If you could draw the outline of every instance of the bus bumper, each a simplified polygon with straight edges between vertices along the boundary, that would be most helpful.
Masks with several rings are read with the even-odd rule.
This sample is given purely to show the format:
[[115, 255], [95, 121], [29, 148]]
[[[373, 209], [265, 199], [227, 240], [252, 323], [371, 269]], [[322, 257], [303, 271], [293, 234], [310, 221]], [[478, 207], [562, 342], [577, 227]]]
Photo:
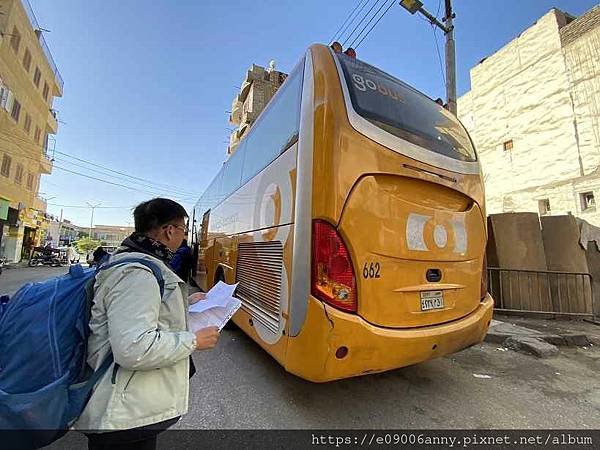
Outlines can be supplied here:
[[[365, 321], [359, 316], [343, 312], [324, 304], [311, 296], [305, 322], [301, 334], [289, 340], [285, 367], [288, 371], [313, 382], [322, 382], [396, 369], [454, 353], [483, 341], [492, 318], [493, 308], [493, 299], [488, 293], [475, 311], [461, 319], [438, 325], [419, 328], [397, 329], [377, 327]], [[348, 349], [345, 357], [340, 358], [344, 351], [338, 351], [342, 346]]]

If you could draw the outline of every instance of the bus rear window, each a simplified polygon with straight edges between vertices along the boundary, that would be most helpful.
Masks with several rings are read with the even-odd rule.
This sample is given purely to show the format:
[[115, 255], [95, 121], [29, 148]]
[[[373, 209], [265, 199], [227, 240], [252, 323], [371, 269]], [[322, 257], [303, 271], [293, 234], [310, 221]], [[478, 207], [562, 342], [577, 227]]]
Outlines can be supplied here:
[[462, 161], [476, 161], [476, 154], [468, 134], [456, 117], [426, 96], [403, 82], [368, 64], [340, 53], [336, 53], [342, 68], [354, 110], [361, 116], [378, 127], [398, 137], [432, 151]]

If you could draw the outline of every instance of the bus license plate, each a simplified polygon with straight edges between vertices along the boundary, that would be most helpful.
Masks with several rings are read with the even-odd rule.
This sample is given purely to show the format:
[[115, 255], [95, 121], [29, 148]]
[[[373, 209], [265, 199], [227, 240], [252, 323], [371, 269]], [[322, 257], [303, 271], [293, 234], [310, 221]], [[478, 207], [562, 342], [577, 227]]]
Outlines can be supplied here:
[[444, 308], [443, 291], [425, 291], [420, 293], [421, 299], [421, 310], [424, 311], [435, 309], [440, 309]]

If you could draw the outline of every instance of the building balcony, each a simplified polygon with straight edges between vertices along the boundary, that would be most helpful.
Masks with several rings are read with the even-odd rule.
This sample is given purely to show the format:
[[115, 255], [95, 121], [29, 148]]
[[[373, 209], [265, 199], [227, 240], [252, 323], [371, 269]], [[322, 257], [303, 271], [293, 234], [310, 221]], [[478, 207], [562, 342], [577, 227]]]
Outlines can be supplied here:
[[62, 98], [64, 82], [57, 67], [49, 48], [42, 34], [42, 29], [39, 24], [31, 6], [28, 0], [21, 0], [21, 3], [35, 32], [39, 42], [39, 44], [45, 56], [49, 66], [54, 75], [53, 80], [56, 88], [55, 91], [55, 95]]
[[40, 159], [40, 173], [42, 174], [46, 174], [48, 175], [52, 173], [53, 165], [53, 161], [48, 154], [44, 151]]
[[57, 113], [54, 109], [49, 109], [46, 131], [52, 134], [56, 134], [58, 130], [58, 124]]

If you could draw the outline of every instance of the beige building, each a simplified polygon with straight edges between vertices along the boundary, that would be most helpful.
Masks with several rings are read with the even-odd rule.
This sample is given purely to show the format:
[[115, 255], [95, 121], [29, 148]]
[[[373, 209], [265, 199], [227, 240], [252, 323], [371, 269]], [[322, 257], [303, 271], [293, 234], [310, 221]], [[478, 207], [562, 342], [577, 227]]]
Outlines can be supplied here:
[[600, 5], [578, 18], [556, 9], [551, 10], [507, 45], [470, 70], [471, 90], [458, 99], [458, 116], [469, 131], [479, 153], [484, 172], [488, 214], [519, 211], [537, 212], [541, 215], [574, 214], [595, 225], [600, 225], [600, 211], [596, 206], [595, 196], [600, 196]]
[[0, 220], [0, 254], [12, 261], [20, 260], [24, 245], [39, 244], [43, 229], [46, 225], [46, 203], [38, 196], [40, 176], [52, 172], [52, 163], [47, 152], [48, 134], [56, 134], [58, 126], [56, 114], [52, 107], [54, 97], [63, 95], [63, 83], [32, 10], [27, 0], [0, 0]]
[[230, 155], [234, 153], [240, 141], [246, 134], [261, 112], [265, 107], [285, 80], [287, 76], [287, 74], [274, 70], [274, 62], [272, 61], [268, 69], [254, 64], [248, 69], [239, 94], [235, 96], [232, 102], [232, 110], [229, 119], [231, 124], [236, 125], [236, 129], [230, 134], [230, 142], [227, 153]]
[[[134, 227], [126, 226], [95, 225], [92, 229], [91, 237], [96, 240], [101, 241], [101, 245], [109, 248], [114, 247], [119, 247], [123, 240], [130, 235], [134, 231]], [[84, 227], [81, 231], [87, 231]]]
[[51, 242], [53, 247], [60, 247], [72, 242], [78, 240], [83, 233], [88, 233], [88, 229], [78, 226], [66, 219], [61, 220], [55, 216], [49, 215], [50, 221], [46, 233], [46, 237], [45, 244], [49, 241]]

